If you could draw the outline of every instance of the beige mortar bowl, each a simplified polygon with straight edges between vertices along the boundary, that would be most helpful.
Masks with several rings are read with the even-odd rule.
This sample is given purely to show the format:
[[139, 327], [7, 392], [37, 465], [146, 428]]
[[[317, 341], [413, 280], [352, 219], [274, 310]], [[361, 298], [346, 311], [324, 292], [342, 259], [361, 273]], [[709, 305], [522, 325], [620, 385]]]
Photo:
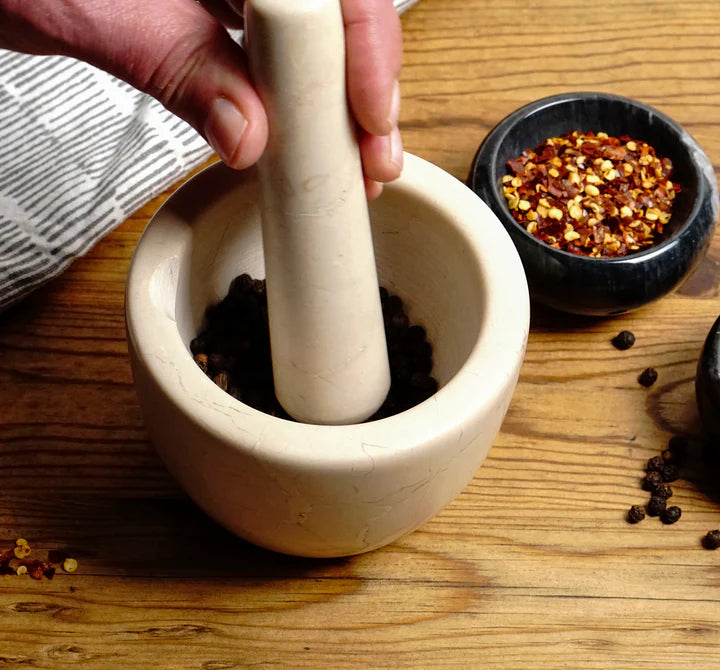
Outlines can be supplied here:
[[404, 172], [370, 208], [379, 282], [404, 300], [412, 323], [423, 324], [434, 347], [434, 375], [441, 386], [433, 397], [403, 413], [377, 421], [345, 426], [322, 426], [292, 422], [259, 412], [222, 391], [195, 366], [188, 345], [200, 328], [205, 308], [225, 295], [231, 280], [242, 272], [264, 277], [259, 207], [259, 184], [254, 169], [239, 174], [217, 163], [190, 180], [164, 204], [147, 227], [134, 254], [127, 283], [126, 310], [130, 357], [140, 404], [155, 447], [173, 476], [201, 508], [226, 528], [255, 544], [287, 554], [322, 557], [356, 554], [386, 545], [422, 525], [458, 495], [481, 466], [500, 428], [516, 384], [525, 351], [529, 321], [528, 289], [519, 257], [506, 231], [488, 207], [461, 182], [421, 158], [406, 154]]

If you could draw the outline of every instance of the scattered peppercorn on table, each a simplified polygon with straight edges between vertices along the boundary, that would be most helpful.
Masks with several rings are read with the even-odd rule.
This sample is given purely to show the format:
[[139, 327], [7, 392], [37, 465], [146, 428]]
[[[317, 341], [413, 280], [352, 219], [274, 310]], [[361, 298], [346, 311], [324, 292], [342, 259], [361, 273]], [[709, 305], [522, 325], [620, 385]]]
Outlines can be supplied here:
[[[604, 319], [565, 316], [534, 307], [527, 355], [515, 396], [490, 456], [463, 493], [423, 528], [380, 551], [340, 560], [303, 560], [276, 555], [248, 545], [214, 525], [180, 492], [151, 448], [135, 398], [125, 342], [123, 299], [128, 262], [143, 229], [163, 197], [145, 206], [61, 277], [0, 317], [0, 550], [44, 560], [53, 552], [73, 559], [52, 575], [8, 574], [0, 577], [0, 665], [4, 668], [138, 668], [215, 670], [237, 668], [585, 668], [603, 669], [668, 667], [717, 670], [720, 653], [720, 554], [714, 529], [720, 529], [720, 482], [692, 448], [686, 461], [666, 478], [661, 460], [671, 438], [700, 434], [694, 395], [695, 369], [705, 335], [720, 312], [720, 232], [701, 266], [676, 293], [635, 313]], [[636, 4], [611, 0], [591, 9], [582, 3], [473, 0], [423, 0], [403, 17], [405, 44], [401, 125], [406, 148], [464, 180], [477, 147], [491, 127], [515, 108], [546, 95], [574, 90], [597, 90], [635, 97], [667, 113], [690, 130], [716, 166], [720, 165], [720, 16], [714, 1], [679, 3], [667, 0]], [[645, 515], [652, 485], [673, 496], [664, 505], [682, 510]], [[633, 346], [618, 348], [610, 341], [625, 329], [635, 335]], [[658, 378], [646, 388], [637, 378], [652, 367]]]

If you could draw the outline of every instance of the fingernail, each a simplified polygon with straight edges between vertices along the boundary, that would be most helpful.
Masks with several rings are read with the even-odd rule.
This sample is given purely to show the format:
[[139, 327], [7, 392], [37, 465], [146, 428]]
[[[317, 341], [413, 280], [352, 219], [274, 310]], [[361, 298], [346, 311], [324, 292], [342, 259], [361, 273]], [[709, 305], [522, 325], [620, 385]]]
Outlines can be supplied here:
[[391, 127], [397, 126], [398, 124], [400, 114], [401, 96], [399, 82], [395, 80], [391, 101], [389, 113], [387, 120]]
[[403, 165], [403, 146], [401, 136], [398, 127], [395, 127], [390, 135], [390, 160], [401, 172]]
[[239, 142], [248, 124], [247, 120], [235, 104], [225, 98], [216, 98], [212, 104], [211, 109], [204, 128], [207, 140], [223, 161], [229, 164], [233, 158]]
[[365, 179], [365, 183], [366, 191], [368, 201], [372, 201], [378, 198], [382, 194], [383, 188], [383, 184], [379, 182], [372, 180]]

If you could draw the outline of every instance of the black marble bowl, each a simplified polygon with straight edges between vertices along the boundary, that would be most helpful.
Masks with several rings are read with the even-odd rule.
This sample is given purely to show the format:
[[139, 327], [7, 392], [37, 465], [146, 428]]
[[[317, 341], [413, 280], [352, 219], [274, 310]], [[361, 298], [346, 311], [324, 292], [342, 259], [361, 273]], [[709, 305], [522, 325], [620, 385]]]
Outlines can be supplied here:
[[715, 322], [706, 338], [700, 358], [698, 362], [695, 389], [698, 409], [704, 427], [707, 433], [716, 440], [720, 440], [720, 316]]
[[[492, 209], [507, 229], [521, 257], [533, 299], [561, 311], [591, 315], [613, 315], [636, 309], [675, 290], [702, 259], [712, 238], [718, 211], [718, 194], [712, 164], [694, 139], [679, 125], [657, 110], [633, 100], [603, 93], [570, 93], [545, 98], [522, 107], [501, 121], [487, 136], [475, 156], [467, 183]], [[670, 158], [675, 166], [671, 179], [683, 189], [676, 197], [670, 222], [666, 225], [663, 238], [651, 248], [620, 258], [591, 258], [556, 249], [540, 241], [515, 222], [506, 204], [501, 183], [502, 176], [510, 173], [506, 165], [507, 160], [519, 156], [524, 150], [534, 148], [549, 137], [562, 135], [571, 130], [605, 132], [612, 136], [628, 135], [634, 139], [645, 141], [655, 148], [658, 156]]]

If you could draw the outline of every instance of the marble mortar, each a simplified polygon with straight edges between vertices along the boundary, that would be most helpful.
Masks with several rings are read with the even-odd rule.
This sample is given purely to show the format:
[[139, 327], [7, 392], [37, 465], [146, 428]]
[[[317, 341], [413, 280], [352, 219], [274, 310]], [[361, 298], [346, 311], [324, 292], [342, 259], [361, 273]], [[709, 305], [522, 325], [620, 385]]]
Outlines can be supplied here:
[[198, 333], [206, 307], [224, 296], [232, 279], [243, 271], [259, 278], [264, 276], [258, 177], [254, 168], [239, 174], [218, 163], [198, 174], [166, 201], [146, 229], [135, 251], [127, 281], [126, 310], [129, 352], [139, 400], [152, 441], [171, 474], [199, 506], [224, 527], [251, 542], [278, 552], [313, 557], [331, 557], [355, 554], [381, 547], [411, 532], [440, 511], [461, 492], [481, 466], [499, 430], [514, 391], [525, 350], [529, 323], [529, 292], [520, 260], [507, 232], [489, 208], [468, 188], [438, 167], [407, 153], [403, 173], [369, 209], [379, 282], [404, 300], [411, 320], [424, 326], [434, 347], [434, 375], [441, 386], [434, 396], [409, 410], [386, 419], [351, 425], [311, 425], [273, 417], [251, 408], [218, 388], [195, 364], [189, 350], [190, 340]]

